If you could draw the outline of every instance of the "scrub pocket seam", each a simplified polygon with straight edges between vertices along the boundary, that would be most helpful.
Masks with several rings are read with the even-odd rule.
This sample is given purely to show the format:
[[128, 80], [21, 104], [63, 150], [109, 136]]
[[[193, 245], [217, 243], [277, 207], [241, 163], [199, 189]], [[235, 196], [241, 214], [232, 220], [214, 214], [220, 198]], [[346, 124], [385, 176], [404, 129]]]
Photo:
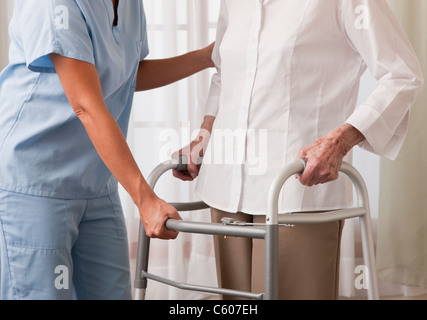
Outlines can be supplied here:
[[20, 107], [15, 119], [12, 124], [5, 137], [0, 143], [0, 151], [2, 150], [6, 142], [14, 130], [21, 117], [24, 108], [27, 103], [33, 94], [39, 82], [40, 78], [40, 73], [36, 78], [33, 86], [29, 92], [27, 96]]
[[[28, 239], [17, 241], [11, 240], [8, 236], [9, 230], [4, 228], [4, 222], [2, 222], [2, 226], [5, 243], [11, 248], [20, 249], [25, 249], [38, 250], [46, 252], [66, 249], [67, 245], [67, 227], [68, 223], [66, 214], [67, 208], [64, 200], [60, 199], [53, 198], [50, 200], [61, 202], [61, 210], [62, 214], [61, 221], [63, 218], [62, 225], [63, 231], [60, 238], [50, 239], [49, 242], [39, 241], [41, 240], [35, 241], [32, 239]], [[4, 215], [8, 215], [8, 205], [11, 197], [26, 197], [38, 200], [44, 199], [44, 197], [29, 195], [7, 191], [8, 195], [4, 201], [3, 205], [3, 209]], [[44, 219], [41, 216], [40, 219]], [[53, 243], [52, 240], [56, 240]]]
[[[5, 201], [3, 201], [0, 206], [0, 221], [1, 235], [2, 239], [0, 239], [0, 243], [3, 243], [4, 247], [4, 248], [0, 250], [4, 250], [6, 258], [6, 262], [5, 263], [7, 266], [9, 278], [9, 280], [12, 286], [13, 295], [17, 298], [18, 296], [16, 283], [14, 275], [14, 270], [11, 266], [10, 261], [10, 250], [8, 249], [9, 245], [6, 240], [6, 238], [2, 216], [2, 211], [4, 215], [6, 212], [6, 206]], [[4, 191], [0, 190], [0, 192], [9, 193], [8, 191]], [[1, 271], [1, 263], [0, 265], [0, 273]], [[0, 280], [1, 282], [1, 277]]]

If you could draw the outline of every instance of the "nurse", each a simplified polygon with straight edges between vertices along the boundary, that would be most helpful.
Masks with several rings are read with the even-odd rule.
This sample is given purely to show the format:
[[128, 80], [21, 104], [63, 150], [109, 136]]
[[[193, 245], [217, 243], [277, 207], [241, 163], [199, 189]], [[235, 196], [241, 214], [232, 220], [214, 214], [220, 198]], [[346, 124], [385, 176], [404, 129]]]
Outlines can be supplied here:
[[147, 184], [125, 141], [134, 92], [164, 86], [211, 66], [211, 46], [174, 58], [162, 60], [144, 60], [148, 53], [146, 23], [142, 1], [96, 0], [49, 0], [37, 1], [15, 0], [15, 10], [10, 26], [11, 43], [9, 64], [0, 76], [0, 299], [131, 299], [128, 245], [125, 224], [118, 194], [118, 181], [127, 190], [138, 208], [144, 228], [149, 236], [164, 239], [174, 239], [178, 233], [166, 229], [164, 224], [168, 218], [181, 219], [175, 209], [156, 196]]
[[[248, 0], [242, 1], [222, 0], [213, 59], [218, 71], [213, 77], [205, 115], [198, 138], [180, 152], [193, 160], [188, 166], [188, 173], [173, 172], [179, 179], [192, 180], [199, 174], [196, 190], [202, 200], [211, 206], [213, 221], [220, 222], [223, 217], [231, 217], [238, 221], [265, 222], [267, 192], [271, 183], [283, 166], [300, 158], [307, 159], [307, 167], [299, 179], [291, 179], [285, 184], [279, 202], [279, 213], [335, 210], [349, 207], [353, 205], [351, 181], [342, 177], [338, 178], [338, 172], [343, 160], [352, 162], [352, 148], [357, 145], [381, 156], [393, 159], [398, 155], [406, 134], [410, 109], [423, 83], [422, 71], [409, 41], [393, 15], [385, 0]], [[339, 258], [342, 221], [317, 225], [298, 225], [292, 228], [284, 227], [280, 228], [280, 267], [279, 299], [333, 299], [338, 298]], [[216, 237], [215, 243], [219, 283], [226, 288], [248, 291], [263, 292], [263, 246], [260, 240]], [[379, 84], [369, 98], [356, 108], [360, 78], [368, 68]], [[195, 161], [201, 154], [205, 159], [200, 168]]]

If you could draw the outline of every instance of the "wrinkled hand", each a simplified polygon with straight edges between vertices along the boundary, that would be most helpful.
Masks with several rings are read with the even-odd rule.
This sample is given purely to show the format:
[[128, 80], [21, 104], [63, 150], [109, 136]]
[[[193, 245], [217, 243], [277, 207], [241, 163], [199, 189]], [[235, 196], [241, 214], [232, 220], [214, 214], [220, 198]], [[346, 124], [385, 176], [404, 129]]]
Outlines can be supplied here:
[[146, 233], [148, 237], [153, 238], [157, 238], [165, 240], [175, 239], [178, 235], [177, 231], [167, 229], [165, 224], [168, 219], [182, 220], [176, 209], [172, 206], [155, 195], [153, 195], [145, 200], [143, 205], [139, 209], [141, 221], [144, 227]]
[[332, 181], [337, 179], [339, 174], [339, 170], [342, 164], [343, 158], [345, 154], [342, 149], [332, 140], [325, 138], [321, 138], [302, 150], [298, 154], [298, 158], [305, 159], [307, 160], [305, 169], [301, 176], [298, 177], [302, 185], [311, 186]]
[[332, 131], [324, 137], [317, 140], [310, 145], [300, 150], [298, 154], [298, 158], [307, 160], [306, 167], [303, 173], [298, 178], [301, 183], [306, 186], [311, 186], [326, 183], [338, 179], [339, 173], [344, 157], [351, 149], [353, 147], [365, 139], [363, 135], [356, 129], [350, 125], [346, 124]]

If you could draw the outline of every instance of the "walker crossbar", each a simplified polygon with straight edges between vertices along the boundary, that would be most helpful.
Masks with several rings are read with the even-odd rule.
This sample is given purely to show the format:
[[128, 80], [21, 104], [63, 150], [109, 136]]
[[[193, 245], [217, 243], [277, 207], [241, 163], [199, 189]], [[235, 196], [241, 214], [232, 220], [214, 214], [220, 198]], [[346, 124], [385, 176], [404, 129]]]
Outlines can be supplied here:
[[278, 220], [279, 224], [311, 224], [332, 222], [334, 221], [359, 217], [365, 214], [366, 212], [365, 208], [359, 207], [355, 208], [351, 208], [331, 211], [324, 212], [308, 213], [298, 213], [280, 214]]
[[[269, 300], [278, 299], [278, 259], [279, 247], [278, 236], [280, 224], [322, 223], [359, 217], [361, 227], [363, 256], [368, 269], [368, 299], [379, 299], [372, 233], [367, 190], [362, 178], [355, 168], [344, 162], [340, 170], [349, 177], [355, 187], [358, 198], [358, 207], [319, 213], [304, 213], [278, 214], [278, 200], [280, 191], [287, 179], [296, 174], [301, 174], [305, 167], [305, 161], [299, 160], [283, 168], [274, 180], [269, 190], [268, 195], [266, 223], [262, 227], [256, 226], [247, 226], [213, 223], [206, 223], [194, 221], [168, 220], [165, 225], [168, 229], [187, 233], [191, 233], [264, 239], [265, 245], [265, 258], [264, 293], [253, 293], [221, 288], [215, 288], [176, 282], [159, 276], [148, 273], [148, 263], [150, 240], [145, 233], [144, 228], [140, 224], [135, 281], [135, 300], [144, 300], [147, 286], [147, 279], [164, 283], [180, 289], [230, 295], [251, 299], [264, 299]], [[156, 167], [148, 178], [148, 183], [153, 189], [159, 178], [168, 170], [185, 170], [186, 166], [181, 162], [172, 160]], [[192, 203], [177, 203], [171, 204], [179, 211], [191, 211], [209, 208], [204, 202], [194, 202]]]
[[239, 226], [227, 225], [216, 223], [189, 222], [187, 221], [171, 220], [171, 219], [166, 222], [166, 226], [168, 229], [182, 232], [187, 233], [195, 233], [211, 235], [231, 236], [238, 237], [250, 238], [265, 239], [265, 228], [257, 227], [251, 227]]
[[233, 296], [238, 296], [244, 298], [259, 300], [263, 300], [263, 295], [261, 292], [260, 294], [228, 289], [223, 289], [215, 287], [211, 287], [205, 286], [195, 285], [184, 283], [176, 282], [172, 280], [161, 277], [142, 271], [142, 276], [155, 281], [175, 287], [179, 289], [186, 290], [203, 292], [208, 293], [221, 294], [225, 294]]

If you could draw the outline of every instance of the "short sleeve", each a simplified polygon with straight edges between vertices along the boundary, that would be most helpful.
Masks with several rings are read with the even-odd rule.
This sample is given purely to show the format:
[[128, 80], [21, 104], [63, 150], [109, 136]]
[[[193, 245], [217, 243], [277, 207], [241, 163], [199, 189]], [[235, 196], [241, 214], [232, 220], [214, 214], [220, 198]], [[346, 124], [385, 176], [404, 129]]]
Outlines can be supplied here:
[[148, 55], [149, 53], [149, 48], [147, 30], [147, 24], [146, 17], [142, 2], [141, 3], [141, 8], [142, 12], [141, 14], [142, 18], [141, 29], [142, 39], [141, 48], [140, 61], [144, 60]]
[[55, 53], [70, 58], [94, 64], [95, 62], [92, 43], [89, 31], [84, 18], [80, 9], [76, 2], [72, 0], [41, 0], [35, 1], [19, 0], [15, 0], [15, 13], [20, 32], [21, 40], [27, 67], [34, 72], [56, 72], [50, 59], [49, 54]]

